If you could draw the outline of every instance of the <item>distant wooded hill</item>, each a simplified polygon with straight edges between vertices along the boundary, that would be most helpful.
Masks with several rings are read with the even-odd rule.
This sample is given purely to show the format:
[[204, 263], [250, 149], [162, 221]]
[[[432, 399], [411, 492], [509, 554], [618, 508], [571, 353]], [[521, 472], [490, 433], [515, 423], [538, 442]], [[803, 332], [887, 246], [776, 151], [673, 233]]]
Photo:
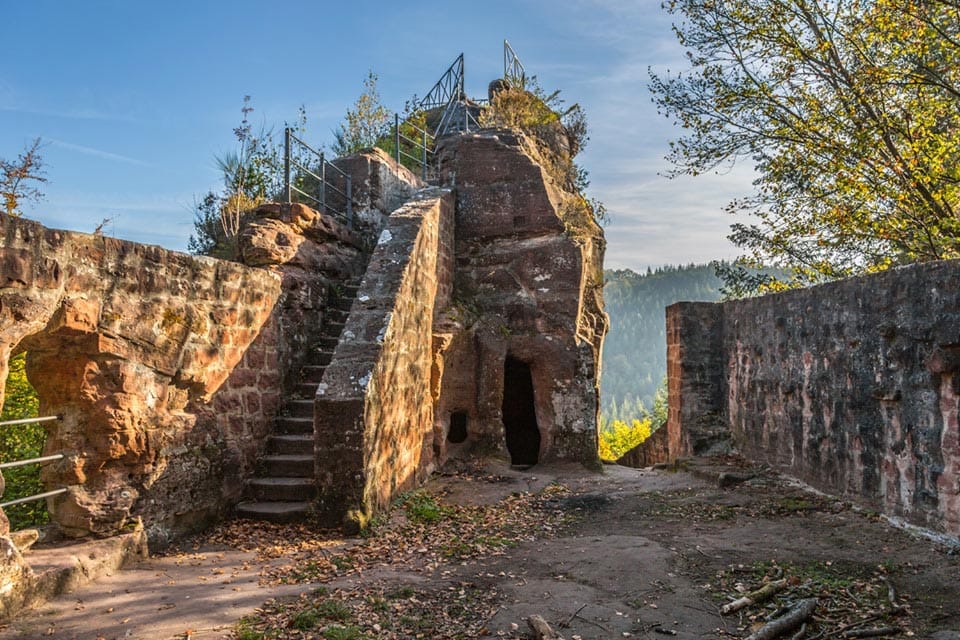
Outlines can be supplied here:
[[606, 281], [604, 290], [606, 309], [612, 323], [603, 348], [601, 388], [602, 411], [608, 422], [617, 419], [627, 422], [653, 410], [655, 394], [666, 376], [665, 307], [679, 301], [715, 301], [719, 299], [721, 282], [712, 265], [691, 265], [685, 266], [667, 266], [641, 274], [630, 270], [609, 270], [605, 272]]

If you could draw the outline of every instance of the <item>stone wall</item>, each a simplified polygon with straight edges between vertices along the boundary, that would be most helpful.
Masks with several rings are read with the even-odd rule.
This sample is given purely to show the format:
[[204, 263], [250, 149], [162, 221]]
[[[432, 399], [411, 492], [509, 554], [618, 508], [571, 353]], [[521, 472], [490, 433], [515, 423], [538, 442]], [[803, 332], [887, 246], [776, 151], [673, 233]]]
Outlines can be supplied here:
[[720, 416], [740, 450], [749, 457], [770, 464], [821, 489], [857, 498], [888, 514], [960, 536], [960, 437], [958, 421], [960, 390], [960, 260], [918, 265], [802, 290], [719, 305], [675, 305], [668, 310], [671, 455], [695, 453], [703, 425], [696, 419], [710, 415]]
[[453, 223], [453, 201], [449, 193], [430, 189], [391, 214], [375, 248], [339, 345], [318, 389], [314, 408], [317, 476], [320, 492], [318, 513], [331, 525], [343, 524], [349, 529], [358, 528], [375, 510], [385, 507], [396, 493], [424, 480], [433, 467], [433, 406], [431, 398], [432, 337], [434, 310], [449, 300], [450, 254], [441, 245], [449, 240]]
[[423, 192], [392, 214], [380, 236], [335, 354], [321, 381], [315, 401], [316, 471], [320, 493], [317, 509], [324, 521], [354, 530], [362, 526], [373, 512], [386, 506], [395, 494], [423, 481], [433, 466], [432, 340], [434, 312], [449, 300], [450, 254], [443, 245], [449, 243], [453, 219], [453, 201], [448, 191], [431, 190]]
[[303, 205], [265, 205], [246, 220], [237, 240], [241, 264], [188, 255], [106, 237], [53, 230], [23, 219], [0, 217], [0, 395], [10, 355], [27, 350], [27, 376], [39, 393], [41, 415], [62, 414], [63, 420], [49, 424], [45, 453], [65, 453], [65, 459], [45, 467], [42, 475], [48, 488], [66, 486], [70, 491], [49, 501], [52, 517], [68, 536], [118, 532], [133, 516], [142, 516], [153, 545], [210, 522], [238, 500], [282, 403], [319, 332], [331, 291], [340, 283], [360, 277], [385, 216], [413, 191], [419, 181], [380, 152], [372, 151], [340, 160], [353, 176], [354, 207], [363, 219], [353, 230]]

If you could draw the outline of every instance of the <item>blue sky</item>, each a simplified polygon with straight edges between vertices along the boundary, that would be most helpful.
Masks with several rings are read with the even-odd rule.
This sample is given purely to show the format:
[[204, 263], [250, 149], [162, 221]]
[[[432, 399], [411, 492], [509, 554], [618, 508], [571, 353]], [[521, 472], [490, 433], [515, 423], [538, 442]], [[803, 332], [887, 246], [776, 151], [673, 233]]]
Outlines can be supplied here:
[[301, 104], [307, 109], [307, 141], [330, 145], [332, 131], [360, 92], [368, 69], [377, 73], [382, 102], [396, 110], [414, 93], [423, 95], [459, 53], [465, 53], [467, 91], [484, 97], [487, 83], [502, 73], [502, 39], [508, 38], [527, 69], [548, 90], [559, 88], [567, 102], [581, 102], [588, 115], [591, 139], [580, 160], [591, 173], [591, 195], [605, 202], [609, 210], [607, 268], [633, 268], [735, 257], [736, 249], [725, 239], [732, 218], [721, 210], [728, 200], [749, 190], [750, 171], [739, 167], [725, 174], [669, 181], [657, 174], [669, 169], [663, 157], [674, 128], [654, 110], [647, 88], [647, 69], [682, 69], [682, 55], [657, 0], [488, 0], [482, 3], [353, 1], [343, 2], [168, 1], [164, 2], [34, 0], [5, 4], [0, 36], [4, 52], [0, 72], [0, 157], [13, 159], [33, 137], [42, 137], [48, 178], [45, 201], [26, 207], [26, 215], [49, 226], [89, 232], [107, 217], [106, 234], [183, 250], [193, 227], [193, 200], [220, 183], [213, 156], [232, 149], [244, 95], [252, 96], [252, 123], [282, 128], [283, 120], [293, 120]]

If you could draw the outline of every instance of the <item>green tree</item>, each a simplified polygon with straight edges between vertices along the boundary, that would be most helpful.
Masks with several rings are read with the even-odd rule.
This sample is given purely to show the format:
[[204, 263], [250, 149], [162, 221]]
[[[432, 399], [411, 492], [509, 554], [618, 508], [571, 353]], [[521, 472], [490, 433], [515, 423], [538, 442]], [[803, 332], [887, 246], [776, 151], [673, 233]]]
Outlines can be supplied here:
[[[20, 353], [10, 359], [0, 421], [37, 417], [39, 402], [37, 394], [27, 379], [25, 371], [25, 353]], [[40, 423], [0, 427], [0, 461], [5, 462], [40, 457], [46, 438], [45, 429]], [[3, 497], [5, 501], [37, 494], [43, 491], [39, 465], [28, 465], [3, 471], [6, 484]], [[43, 524], [49, 520], [45, 502], [41, 500], [8, 507], [4, 510], [11, 523], [11, 528], [15, 530]]]
[[43, 198], [43, 193], [34, 184], [48, 181], [44, 175], [43, 162], [40, 152], [41, 144], [40, 138], [36, 138], [28, 145], [15, 162], [8, 161], [0, 158], [0, 197], [3, 201], [4, 212], [8, 215], [17, 216], [21, 215], [20, 206], [23, 201], [37, 201]]
[[[213, 256], [225, 259], [235, 259], [237, 255], [237, 235], [247, 214], [266, 200], [280, 198], [284, 184], [283, 165], [284, 161], [282, 144], [275, 141], [273, 131], [262, 126], [255, 132], [248, 116], [253, 110], [250, 96], [244, 96], [241, 123], [232, 131], [237, 140], [237, 149], [214, 157], [222, 177], [222, 188], [218, 191], [210, 191], [194, 202], [194, 232], [188, 240], [188, 250], [193, 253]], [[296, 135], [303, 136], [306, 129], [306, 111], [301, 105], [295, 123], [291, 127]], [[302, 151], [293, 150], [295, 164], [310, 166]], [[293, 176], [301, 184], [306, 178], [305, 174]]]
[[728, 208], [753, 213], [756, 223], [734, 225], [731, 240], [747, 251], [747, 263], [786, 267], [795, 284], [806, 284], [909, 262], [960, 257], [960, 219], [956, 211], [960, 192], [960, 10], [953, 0], [667, 0], [662, 6], [677, 19], [673, 30], [688, 52], [689, 72], [651, 76], [651, 89], [660, 111], [687, 129], [671, 146], [668, 158], [675, 164], [673, 174], [699, 174], [746, 158], [757, 170], [754, 193], [731, 203]]
[[378, 142], [387, 136], [391, 120], [391, 112], [383, 105], [376, 85], [379, 78], [370, 70], [363, 83], [364, 89], [351, 109], [346, 112], [343, 123], [334, 132], [335, 140], [331, 149], [339, 156], [354, 153], [362, 149], [376, 146]]

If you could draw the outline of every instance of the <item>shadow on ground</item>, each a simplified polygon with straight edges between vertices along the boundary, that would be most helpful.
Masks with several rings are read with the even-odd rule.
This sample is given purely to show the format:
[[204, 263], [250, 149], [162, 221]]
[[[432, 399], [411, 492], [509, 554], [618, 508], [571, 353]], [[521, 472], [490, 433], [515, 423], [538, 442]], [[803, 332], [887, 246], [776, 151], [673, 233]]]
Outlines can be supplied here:
[[[745, 637], [803, 597], [817, 597], [819, 605], [802, 638], [846, 637], [885, 626], [888, 636], [960, 640], [960, 558], [955, 547], [897, 529], [876, 515], [808, 491], [767, 472], [728, 459], [696, 461], [684, 470], [639, 470], [608, 466], [601, 475], [571, 465], [539, 466], [522, 473], [497, 460], [462, 466], [435, 477], [425, 488], [404, 497], [367, 537], [349, 540], [305, 526], [280, 527], [237, 521], [185, 543], [179, 551], [110, 576], [10, 623], [0, 638], [244, 638], [528, 638], [527, 618], [537, 614], [567, 640], [670, 636], [693, 639]], [[785, 590], [769, 601], [721, 617], [719, 606], [766, 582], [784, 580]]]

